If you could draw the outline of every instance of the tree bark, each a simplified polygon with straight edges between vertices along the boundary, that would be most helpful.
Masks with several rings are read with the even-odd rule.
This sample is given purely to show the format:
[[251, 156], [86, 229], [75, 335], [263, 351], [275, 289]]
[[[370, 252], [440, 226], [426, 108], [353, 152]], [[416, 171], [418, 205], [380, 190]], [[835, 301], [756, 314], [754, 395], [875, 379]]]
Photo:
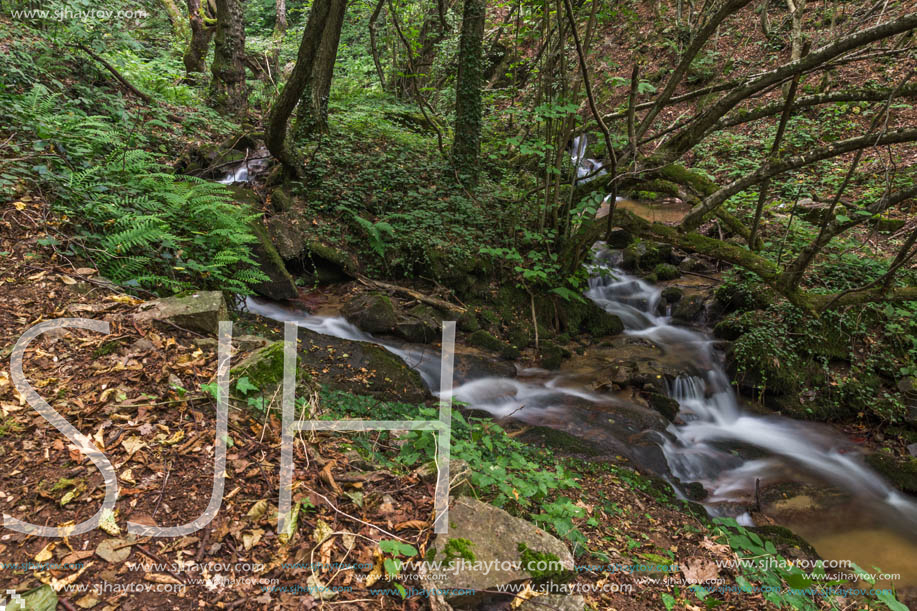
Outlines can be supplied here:
[[211, 67], [212, 77], [210, 88], [210, 102], [213, 107], [222, 112], [233, 114], [242, 114], [247, 106], [247, 90], [245, 78], [245, 34], [243, 22], [243, 13], [241, 0], [216, 0], [217, 23], [214, 44], [214, 59]]
[[309, 15], [294, 67], [290, 76], [271, 109], [266, 129], [266, 145], [271, 154], [281, 162], [286, 170], [296, 176], [301, 178], [304, 174], [301, 161], [289, 141], [287, 130], [290, 116], [301, 98], [307, 82], [311, 75], [324, 29], [328, 20], [332, 0], [314, 0]]
[[313, 66], [304, 88], [303, 94], [298, 107], [295, 131], [297, 138], [305, 137], [317, 131], [327, 131], [328, 104], [334, 69], [346, 7], [346, 0], [331, 0], [327, 20], [321, 35]]
[[482, 124], [482, 105], [483, 65], [482, 46], [486, 9], [484, 0], [464, 0], [462, 28], [459, 44], [458, 70], [456, 84], [455, 123], [455, 132], [452, 150], [453, 162], [460, 177], [473, 185], [477, 183], [479, 171], [480, 144]]
[[857, 31], [851, 34], [817, 49], [808, 55], [750, 80], [736, 87], [707, 108], [692, 124], [681, 131], [663, 145], [657, 154], [659, 163], [674, 161], [690, 150], [705, 137], [718, 121], [738, 104], [749, 97], [798, 73], [811, 70], [843, 54], [881, 39], [886, 38], [917, 28], [917, 12], [913, 12], [877, 26]]
[[205, 22], [205, 13], [201, 6], [200, 0], [187, 0], [191, 35], [189, 44], [183, 57], [183, 62], [185, 66], [187, 77], [192, 80], [196, 74], [205, 72], [205, 62], [210, 43], [214, 33], [214, 28]]
[[167, 13], [175, 35], [180, 41], [184, 42], [188, 40], [189, 36], [188, 27], [184, 17], [180, 9], [174, 0], [160, 0]]
[[275, 82], [279, 81], [280, 77], [279, 57], [285, 33], [287, 29], [286, 0], [276, 0], [275, 11], [275, 22], [272, 37], [270, 60], [269, 67]]

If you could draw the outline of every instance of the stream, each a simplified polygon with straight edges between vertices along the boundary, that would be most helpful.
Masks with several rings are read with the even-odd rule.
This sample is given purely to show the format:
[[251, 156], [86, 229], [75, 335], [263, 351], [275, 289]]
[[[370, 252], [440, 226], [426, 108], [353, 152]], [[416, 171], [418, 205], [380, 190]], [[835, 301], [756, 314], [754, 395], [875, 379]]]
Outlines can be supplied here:
[[[917, 585], [917, 543], [912, 538], [917, 529], [917, 504], [893, 488], [864, 464], [853, 444], [828, 427], [781, 417], [756, 415], [741, 406], [727, 376], [713, 339], [704, 332], [673, 325], [668, 315], [658, 313], [661, 290], [612, 266], [614, 252], [604, 251], [593, 268], [586, 296], [623, 321], [627, 338], [652, 343], [672, 365], [686, 372], [669, 383], [669, 395], [681, 405], [676, 423], [670, 423], [662, 434], [650, 432], [650, 439], [661, 448], [669, 480], [680, 496], [679, 483], [699, 482], [710, 493], [703, 503], [711, 515], [728, 515], [749, 526], [754, 524], [746, 509], [755, 504], [756, 479], [762, 488], [802, 481], [840, 491], [826, 507], [819, 507], [818, 499], [803, 495], [777, 501], [772, 510], [787, 515], [783, 522], [804, 536], [826, 557], [856, 562], [865, 568], [877, 563], [884, 571], [902, 574], [895, 586]], [[550, 372], [538, 369], [522, 369], [516, 378], [484, 377], [456, 381], [454, 397], [472, 409], [488, 412], [498, 419], [509, 416], [524, 423], [560, 429], [612, 452], [623, 454], [646, 468], [645, 453], [631, 443], [639, 419], [612, 417], [616, 409], [642, 410], [616, 394], [593, 391], [583, 370]], [[319, 334], [379, 344], [416, 369], [432, 392], [439, 388], [439, 352], [393, 340], [376, 338], [337, 316], [315, 316], [256, 297], [246, 301], [249, 312], [280, 321], [293, 321]]]
[[[702, 501], [710, 515], [735, 517], [742, 525], [756, 525], [748, 509], [760, 503], [763, 513], [807, 539], [825, 559], [850, 560], [869, 570], [878, 565], [885, 572], [901, 575], [890, 583], [896, 587], [917, 586], [917, 503], [887, 484], [883, 478], [866, 466], [856, 445], [827, 425], [798, 421], [774, 415], [759, 415], [743, 407], [730, 382], [714, 339], [704, 331], [674, 325], [668, 312], [660, 312], [660, 289], [616, 268], [619, 252], [599, 250], [585, 296], [624, 322], [624, 341], [643, 347], [678, 374], [667, 384], [667, 394], [679, 403], [678, 416], [672, 424], [620, 393], [596, 389], [595, 383], [607, 369], [608, 358], [565, 363], [559, 372], [523, 367], [514, 378], [496, 377], [456, 378], [453, 396], [474, 411], [564, 431], [609, 455], [622, 454], [641, 467], [665, 477], [682, 499], [684, 484], [699, 482], [709, 495]], [[373, 337], [335, 314], [317, 315], [252, 296], [245, 301], [249, 312], [278, 321], [292, 321], [317, 333], [344, 339], [375, 343], [393, 353], [418, 372], [434, 395], [439, 387], [440, 354], [435, 350], [397, 340]], [[586, 181], [605, 172], [598, 161], [585, 158], [586, 140], [583, 135], [572, 142], [570, 155], [579, 181]], [[250, 179], [250, 162], [229, 171], [221, 183], [244, 182]], [[619, 344], [604, 348], [604, 355], [613, 355]], [[601, 344], [589, 351], [602, 354]], [[464, 348], [458, 345], [456, 359]]]

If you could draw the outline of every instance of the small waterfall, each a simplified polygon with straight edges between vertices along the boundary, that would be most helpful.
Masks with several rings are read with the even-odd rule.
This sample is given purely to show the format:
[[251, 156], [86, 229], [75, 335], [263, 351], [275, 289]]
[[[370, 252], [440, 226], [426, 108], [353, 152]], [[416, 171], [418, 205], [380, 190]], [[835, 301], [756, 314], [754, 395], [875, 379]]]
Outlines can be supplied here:
[[[776, 474], [802, 470], [825, 482], [854, 493], [858, 497], [886, 510], [889, 515], [917, 527], [917, 504], [887, 484], [881, 477], [866, 466], [850, 443], [840, 436], [811, 424], [777, 416], [760, 416], [749, 413], [741, 408], [710, 337], [697, 331], [674, 326], [666, 316], [657, 314], [660, 292], [657, 288], [600, 262], [596, 267], [586, 295], [607, 311], [620, 317], [628, 335], [647, 338], [665, 350], [688, 355], [702, 375], [681, 375], [669, 384], [669, 395], [680, 404], [680, 423], [669, 425], [662, 447], [671, 473], [682, 482], [701, 482], [711, 493], [708, 503], [731, 501], [754, 489], [756, 479], [763, 481]], [[771, 456], [764, 459], [745, 460], [728, 451], [730, 446], [758, 448]]]

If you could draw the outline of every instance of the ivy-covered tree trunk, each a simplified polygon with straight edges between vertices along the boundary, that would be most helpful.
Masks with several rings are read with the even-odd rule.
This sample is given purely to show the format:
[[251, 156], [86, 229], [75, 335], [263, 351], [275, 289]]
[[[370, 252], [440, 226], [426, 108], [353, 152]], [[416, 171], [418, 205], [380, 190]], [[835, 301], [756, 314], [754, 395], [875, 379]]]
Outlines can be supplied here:
[[191, 35], [188, 47], [183, 57], [186, 73], [190, 80], [194, 74], [205, 73], [205, 60], [214, 31], [213, 26], [205, 20], [206, 13], [199, 0], [187, 0]]
[[217, 18], [214, 46], [214, 59], [211, 67], [212, 77], [210, 88], [210, 102], [213, 107], [221, 111], [236, 114], [243, 112], [247, 104], [247, 93], [244, 61], [245, 35], [243, 23], [243, 12], [241, 0], [216, 0]]
[[456, 85], [455, 130], [452, 153], [456, 170], [462, 179], [474, 185], [478, 179], [482, 118], [482, 102], [483, 60], [482, 45], [485, 17], [485, 5], [483, 0], [464, 0], [462, 27], [459, 45], [458, 71]]
[[322, 32], [311, 73], [308, 78], [298, 107], [295, 132], [297, 137], [303, 137], [315, 132], [327, 130], [328, 103], [335, 64], [346, 7], [346, 0], [330, 0], [330, 4], [327, 21]]
[[270, 62], [269, 67], [273, 74], [274, 81], [279, 81], [280, 76], [279, 63], [279, 56], [285, 33], [288, 25], [287, 21], [286, 4], [285, 0], [276, 0], [275, 11], [275, 22], [272, 36]]

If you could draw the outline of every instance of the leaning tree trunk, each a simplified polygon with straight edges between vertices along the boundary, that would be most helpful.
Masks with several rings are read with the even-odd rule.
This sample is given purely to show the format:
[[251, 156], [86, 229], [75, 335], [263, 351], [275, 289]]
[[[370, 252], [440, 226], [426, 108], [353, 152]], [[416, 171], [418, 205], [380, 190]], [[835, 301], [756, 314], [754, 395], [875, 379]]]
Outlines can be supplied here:
[[327, 131], [328, 104], [334, 68], [346, 6], [346, 0], [331, 0], [327, 21], [323, 30], [310, 76], [306, 82], [297, 112], [295, 132], [297, 138], [305, 137], [317, 131]]
[[176, 38], [183, 42], [188, 41], [188, 31], [185, 19], [180, 9], [174, 0], [160, 0], [160, 1], [167, 13]]
[[217, 14], [217, 24], [214, 45], [214, 59], [211, 67], [212, 77], [210, 89], [210, 101], [212, 106], [219, 110], [236, 114], [242, 113], [247, 105], [247, 92], [245, 78], [245, 35], [243, 23], [243, 13], [241, 0], [216, 0]]
[[314, 0], [299, 49], [296, 62], [290, 76], [271, 109], [267, 124], [265, 138], [267, 147], [273, 156], [279, 160], [287, 172], [299, 177], [304, 175], [301, 161], [289, 141], [287, 131], [289, 119], [306, 86], [308, 80], [312, 74], [320, 43], [329, 18], [331, 0]]
[[464, 0], [462, 28], [459, 44], [458, 70], [456, 83], [455, 130], [452, 153], [456, 170], [461, 177], [474, 185], [478, 179], [482, 118], [482, 100], [483, 62], [482, 45], [485, 17], [485, 5], [483, 0]]
[[205, 73], [205, 62], [210, 43], [214, 33], [214, 28], [205, 22], [204, 12], [201, 6], [200, 0], [187, 0], [191, 33], [191, 38], [183, 58], [188, 79], [193, 79], [195, 74]]

